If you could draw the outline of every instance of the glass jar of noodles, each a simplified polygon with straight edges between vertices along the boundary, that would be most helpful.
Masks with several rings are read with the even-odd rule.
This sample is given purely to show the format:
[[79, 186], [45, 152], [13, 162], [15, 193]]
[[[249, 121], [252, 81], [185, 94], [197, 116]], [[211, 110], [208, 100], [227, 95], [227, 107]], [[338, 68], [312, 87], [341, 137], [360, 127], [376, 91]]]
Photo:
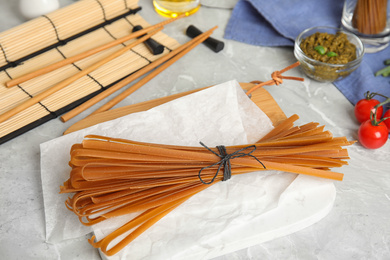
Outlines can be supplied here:
[[344, 29], [357, 35], [363, 42], [367, 53], [373, 53], [382, 50], [388, 46], [390, 41], [389, 5], [387, 0], [345, 0], [341, 22]]
[[153, 0], [153, 4], [155, 9], [157, 13], [166, 17], [174, 18], [182, 14], [190, 15], [198, 11], [200, 7], [200, 0]]

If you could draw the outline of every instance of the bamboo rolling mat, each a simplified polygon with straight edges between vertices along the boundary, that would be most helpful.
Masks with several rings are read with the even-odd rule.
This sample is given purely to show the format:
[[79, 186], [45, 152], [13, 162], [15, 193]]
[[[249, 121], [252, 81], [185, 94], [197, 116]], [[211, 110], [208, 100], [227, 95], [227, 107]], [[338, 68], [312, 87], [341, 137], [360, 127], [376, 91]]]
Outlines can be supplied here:
[[[140, 25], [144, 28], [150, 26], [139, 14], [138, 0], [83, 0], [49, 14], [30, 21], [4, 32], [0, 33], [0, 114], [12, 109], [27, 100], [96, 63], [136, 40], [134, 39], [48, 73], [37, 77], [10, 88], [6, 88], [5, 83], [10, 80], [91, 49], [125, 36], [131, 33], [134, 26]], [[161, 55], [153, 55], [144, 44], [139, 44], [124, 54], [116, 58], [32, 106], [5, 121], [0, 124], [0, 144], [5, 142], [70, 110], [113, 85], [122, 79], [178, 47], [180, 43], [161, 32], [157, 32], [152, 38], [166, 47]]]
[[0, 34], [0, 68], [4, 69], [18, 64], [20, 60], [27, 59], [34, 53], [38, 51], [49, 49], [53, 47], [62, 45], [67, 39], [71, 39], [89, 30], [94, 30], [95, 26], [99, 27], [103, 24], [108, 24], [116, 18], [129, 13], [135, 13], [138, 9], [138, 0], [83, 0], [32, 20], [10, 29]]
[[[204, 89], [202, 88], [172, 95], [152, 100], [139, 103], [118, 108], [92, 115], [79, 121], [67, 129], [63, 134], [68, 134], [72, 132], [80, 130], [94, 125], [121, 117], [132, 113], [144, 111], [152, 108], [159, 105]], [[271, 120], [275, 126], [280, 122], [287, 118], [282, 110], [267, 90], [263, 88], [259, 88], [251, 94], [251, 99]], [[241, 87], [245, 90], [247, 90], [254, 86], [254, 84], [248, 83], [240, 83]]]

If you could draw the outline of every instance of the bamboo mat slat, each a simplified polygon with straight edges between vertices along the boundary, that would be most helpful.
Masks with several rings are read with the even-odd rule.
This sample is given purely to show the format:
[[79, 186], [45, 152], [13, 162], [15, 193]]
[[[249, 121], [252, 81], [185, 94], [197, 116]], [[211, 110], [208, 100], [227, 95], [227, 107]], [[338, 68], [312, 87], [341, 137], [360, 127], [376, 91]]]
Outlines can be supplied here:
[[[54, 86], [64, 80], [76, 74], [133, 42], [134, 39], [53, 71], [37, 77], [10, 88], [6, 88], [5, 83], [10, 80], [86, 51], [93, 48], [130, 34], [135, 25], [146, 27], [151, 26], [138, 14], [128, 14], [130, 9], [138, 9], [138, 0], [83, 0], [49, 14], [45, 17], [40, 17], [30, 21], [4, 32], [0, 33], [0, 69], [0, 95], [0, 113], [4, 113], [40, 93]], [[39, 103], [0, 123], [0, 144], [5, 142], [31, 129], [68, 111], [114, 84], [118, 81], [152, 62], [180, 46], [178, 42], [162, 32], [158, 32], [152, 38], [165, 46], [164, 52], [159, 55], [153, 55], [143, 43], [136, 46], [122, 55], [114, 59], [44, 99]], [[52, 46], [60, 41], [77, 35], [64, 45]], [[23, 61], [15, 67], [9, 67], [10, 63], [17, 60]], [[98, 29], [96, 26], [110, 19], [114, 19]], [[42, 50], [42, 48], [46, 48], [44, 52], [35, 55], [36, 51]], [[22, 33], [27, 29], [31, 31], [26, 35]], [[31, 46], [27, 46], [29, 36]], [[87, 29], [86, 35], [81, 33]], [[46, 35], [42, 35], [42, 31], [46, 31]], [[23, 60], [27, 55], [29, 59]]]

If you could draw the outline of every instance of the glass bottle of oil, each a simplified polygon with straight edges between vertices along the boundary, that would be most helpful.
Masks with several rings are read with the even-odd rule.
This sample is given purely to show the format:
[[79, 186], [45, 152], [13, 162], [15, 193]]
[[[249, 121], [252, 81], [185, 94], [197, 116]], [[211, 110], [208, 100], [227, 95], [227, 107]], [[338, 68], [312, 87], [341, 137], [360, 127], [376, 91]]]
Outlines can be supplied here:
[[171, 18], [174, 18], [184, 13], [188, 16], [196, 12], [200, 7], [200, 0], [153, 0], [153, 4], [156, 11], [158, 13], [163, 16]]

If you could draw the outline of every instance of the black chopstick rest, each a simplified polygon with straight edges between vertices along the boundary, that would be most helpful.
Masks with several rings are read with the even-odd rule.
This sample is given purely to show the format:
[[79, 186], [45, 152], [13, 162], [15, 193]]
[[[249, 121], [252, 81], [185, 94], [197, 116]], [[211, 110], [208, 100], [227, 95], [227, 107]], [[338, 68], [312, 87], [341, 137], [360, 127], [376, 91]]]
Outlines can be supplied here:
[[[208, 37], [203, 43], [207, 46], [212, 50], [217, 53], [223, 49], [224, 47], [224, 42], [223, 42], [211, 37]], [[187, 28], [186, 33], [186, 35], [192, 38], [194, 38], [199, 35], [202, 34], [202, 31], [201, 31], [193, 25], [191, 25]]]
[[[150, 38], [145, 41], [145, 43], [146, 45], [153, 54], [153, 55], [157, 55], [163, 53], [165, 47], [156, 41]], [[135, 25], [132, 31], [133, 32], [135, 32], [143, 29], [143, 27], [139, 25], [136, 26]], [[143, 36], [143, 35], [139, 37], [137, 38], [139, 38]]]

